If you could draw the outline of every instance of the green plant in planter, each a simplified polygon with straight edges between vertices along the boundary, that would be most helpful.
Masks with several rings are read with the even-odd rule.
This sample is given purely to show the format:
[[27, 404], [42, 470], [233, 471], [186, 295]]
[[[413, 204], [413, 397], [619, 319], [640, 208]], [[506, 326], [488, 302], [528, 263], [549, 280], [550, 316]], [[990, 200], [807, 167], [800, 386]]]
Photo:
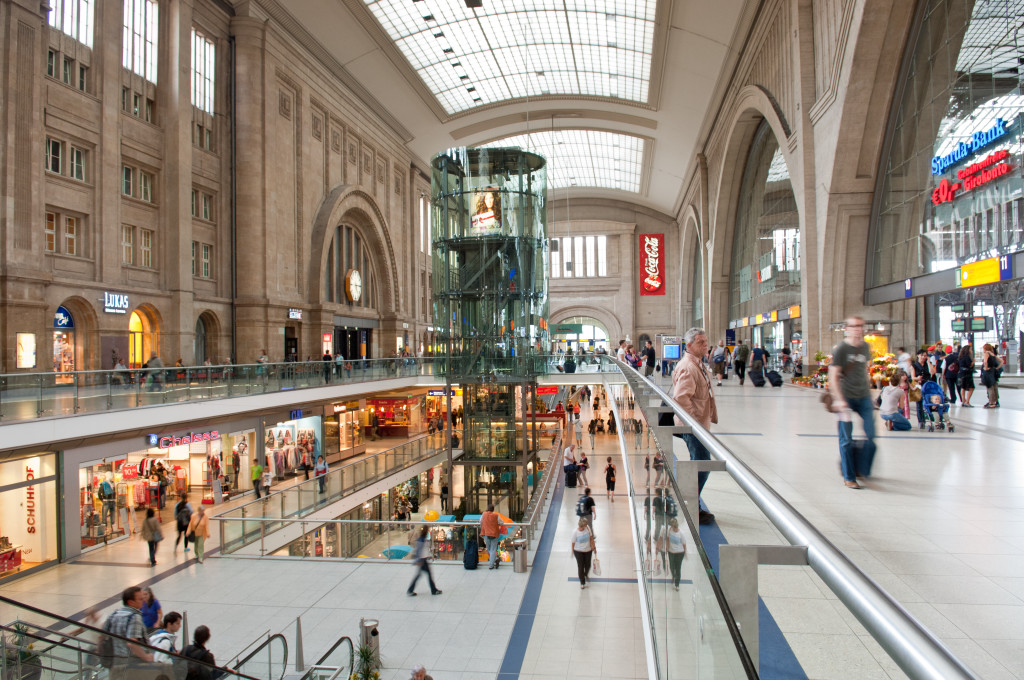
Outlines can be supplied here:
[[369, 645], [363, 644], [356, 649], [355, 662], [355, 666], [349, 680], [379, 680], [380, 676], [378, 670], [381, 666], [380, 658], [376, 650]]
[[41, 677], [42, 669], [41, 660], [28, 635], [28, 627], [21, 623], [14, 623], [12, 632], [3, 637], [3, 643], [4, 663], [3, 680], [36, 680]]

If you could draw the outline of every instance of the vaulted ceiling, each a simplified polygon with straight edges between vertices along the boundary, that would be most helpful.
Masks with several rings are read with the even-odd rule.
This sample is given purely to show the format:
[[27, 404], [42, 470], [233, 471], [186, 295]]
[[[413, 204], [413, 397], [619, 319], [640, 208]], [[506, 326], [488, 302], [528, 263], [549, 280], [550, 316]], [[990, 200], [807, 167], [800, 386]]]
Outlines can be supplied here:
[[579, 195], [616, 198], [674, 214], [699, 135], [729, 73], [758, 0], [476, 0], [467, 0], [288, 0], [280, 5], [409, 133], [409, 148], [424, 161], [448, 147], [501, 143], [522, 146], [547, 156], [549, 164], [549, 186]]

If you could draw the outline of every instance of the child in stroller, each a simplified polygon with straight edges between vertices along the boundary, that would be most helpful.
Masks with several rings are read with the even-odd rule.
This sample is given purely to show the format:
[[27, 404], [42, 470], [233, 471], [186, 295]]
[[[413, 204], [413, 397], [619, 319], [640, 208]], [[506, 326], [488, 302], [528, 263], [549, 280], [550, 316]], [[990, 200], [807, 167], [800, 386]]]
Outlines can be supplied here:
[[[954, 432], [954, 426], [951, 422], [947, 423], [943, 416], [950, 411], [943, 388], [933, 381], [925, 381], [922, 386], [922, 403], [924, 412], [929, 422], [927, 430], [932, 433], [936, 428], [950, 432]], [[936, 414], [939, 419], [936, 426]]]

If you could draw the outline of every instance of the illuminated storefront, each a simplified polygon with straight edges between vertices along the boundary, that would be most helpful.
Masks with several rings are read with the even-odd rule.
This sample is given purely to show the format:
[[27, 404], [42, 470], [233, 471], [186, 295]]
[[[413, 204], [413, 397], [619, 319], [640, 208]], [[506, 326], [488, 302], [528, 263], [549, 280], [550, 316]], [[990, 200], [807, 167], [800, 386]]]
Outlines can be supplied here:
[[43, 452], [0, 462], [0, 580], [58, 560], [58, 489], [56, 454]]

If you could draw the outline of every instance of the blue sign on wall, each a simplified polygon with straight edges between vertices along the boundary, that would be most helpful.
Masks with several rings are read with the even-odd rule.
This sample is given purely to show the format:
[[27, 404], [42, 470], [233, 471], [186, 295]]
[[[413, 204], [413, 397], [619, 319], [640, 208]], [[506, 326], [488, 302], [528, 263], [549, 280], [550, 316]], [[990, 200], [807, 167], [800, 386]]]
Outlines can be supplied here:
[[54, 316], [53, 327], [56, 329], [68, 330], [74, 328], [73, 318], [70, 312], [63, 306], [59, 306]]

